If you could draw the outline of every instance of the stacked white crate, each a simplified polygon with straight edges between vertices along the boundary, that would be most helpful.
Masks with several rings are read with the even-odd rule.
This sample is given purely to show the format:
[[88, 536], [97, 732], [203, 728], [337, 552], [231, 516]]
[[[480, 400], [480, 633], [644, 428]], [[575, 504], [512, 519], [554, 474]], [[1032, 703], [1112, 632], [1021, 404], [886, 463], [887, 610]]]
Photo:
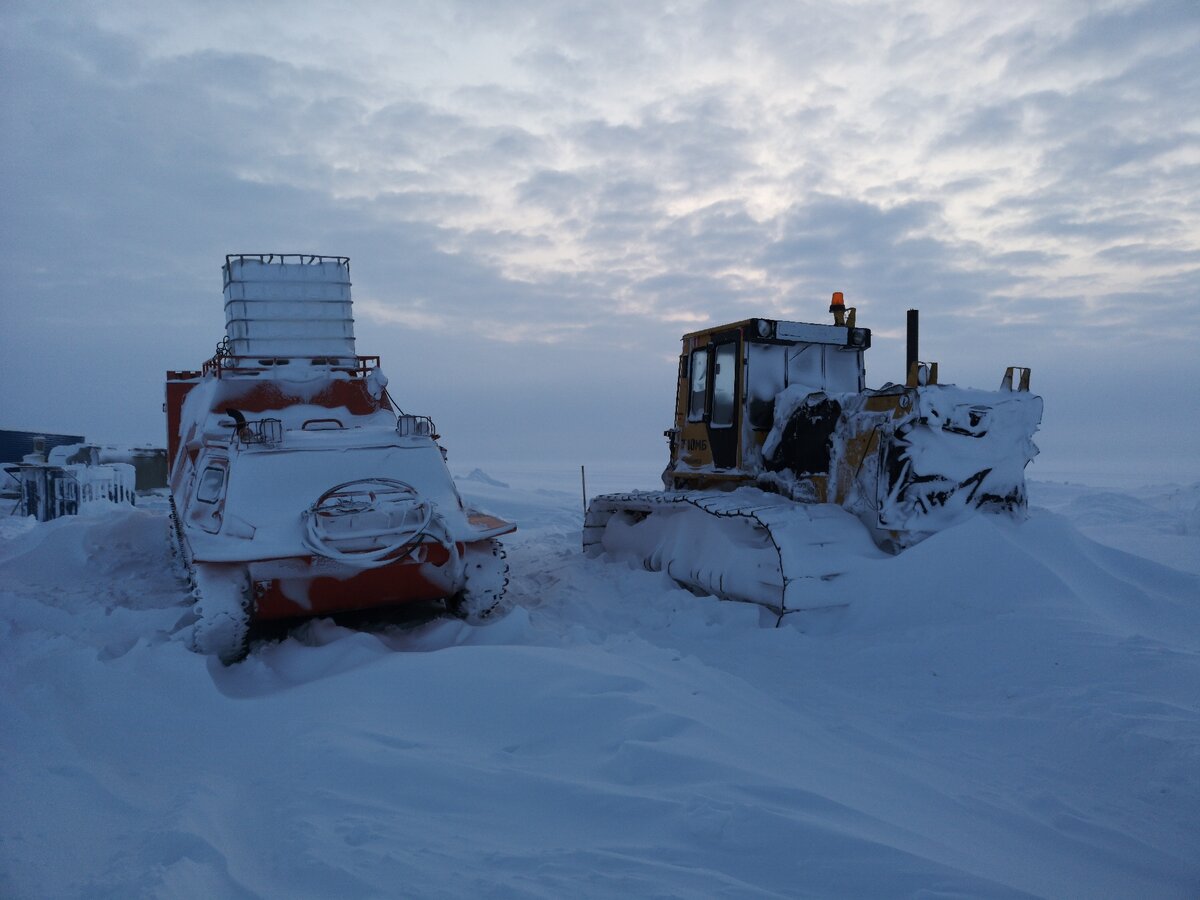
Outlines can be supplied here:
[[355, 349], [348, 259], [344, 257], [272, 254], [230, 256], [225, 266], [225, 318], [230, 352], [235, 357], [259, 360], [310, 359], [348, 364], [355, 359]]

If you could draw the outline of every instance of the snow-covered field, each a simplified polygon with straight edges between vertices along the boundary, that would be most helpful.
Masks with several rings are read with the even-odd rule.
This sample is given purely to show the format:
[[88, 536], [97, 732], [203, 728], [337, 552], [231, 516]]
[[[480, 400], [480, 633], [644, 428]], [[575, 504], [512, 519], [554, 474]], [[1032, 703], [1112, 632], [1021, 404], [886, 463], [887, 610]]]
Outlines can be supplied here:
[[[465, 496], [521, 525], [508, 542], [515, 610], [486, 628], [443, 619], [364, 632], [317, 620], [228, 669], [190, 652], [171, 633], [184, 613], [185, 589], [171, 570], [162, 509], [117, 510], [40, 525], [6, 517], [0, 524], [0, 892], [3, 897], [884, 897], [897, 896], [1198, 897], [1200, 884], [1200, 485], [1119, 491], [1035, 482], [1033, 516], [1023, 525], [983, 516], [890, 559], [868, 561], [828, 587], [836, 608], [789, 616], [781, 626], [758, 608], [691, 595], [660, 574], [580, 554], [581, 497], [569, 471], [548, 491], [544, 477], [487, 470], [512, 486], [491, 485], [482, 474], [458, 481]], [[607, 483], [599, 472], [588, 489], [653, 485], [653, 470], [642, 485]]]

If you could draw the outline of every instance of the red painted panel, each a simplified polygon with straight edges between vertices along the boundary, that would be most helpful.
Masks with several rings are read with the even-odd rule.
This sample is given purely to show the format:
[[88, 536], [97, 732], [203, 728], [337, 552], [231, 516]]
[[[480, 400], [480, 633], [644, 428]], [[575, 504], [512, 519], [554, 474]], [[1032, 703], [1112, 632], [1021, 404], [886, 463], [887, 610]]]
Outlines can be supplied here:
[[166, 400], [165, 407], [167, 426], [167, 448], [168, 472], [174, 463], [180, 440], [179, 434], [182, 405], [187, 395], [199, 382], [200, 373], [196, 371], [166, 371]]
[[308, 404], [330, 408], [346, 407], [352, 415], [368, 415], [381, 409], [381, 403], [371, 395], [364, 380], [331, 381], [325, 388], [310, 397], [303, 397], [285, 390], [286, 382], [272, 380], [256, 381], [252, 380], [226, 379], [219, 397], [219, 408], [212, 411], [222, 413], [228, 406], [234, 406], [247, 415], [286, 408], [297, 405]]
[[425, 564], [406, 561], [358, 572], [344, 579], [318, 575], [305, 579], [289, 578], [289, 593], [295, 594], [297, 590], [307, 590], [309, 603], [307, 607], [288, 599], [279, 580], [255, 583], [256, 608], [255, 619], [263, 621], [368, 609], [447, 598], [446, 579], [432, 579], [426, 576], [438, 574], [434, 567], [443, 565], [449, 557], [446, 548], [436, 545], [427, 545], [427, 558]]

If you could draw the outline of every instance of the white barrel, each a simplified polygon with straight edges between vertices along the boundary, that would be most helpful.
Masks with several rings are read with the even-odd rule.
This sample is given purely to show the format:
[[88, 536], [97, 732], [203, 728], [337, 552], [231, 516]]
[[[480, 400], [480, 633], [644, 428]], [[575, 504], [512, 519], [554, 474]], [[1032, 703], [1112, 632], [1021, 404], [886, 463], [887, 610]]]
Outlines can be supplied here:
[[355, 357], [355, 349], [348, 258], [297, 254], [245, 254], [228, 256], [224, 271], [224, 287], [226, 330], [232, 356], [247, 358], [304, 358], [349, 361]]

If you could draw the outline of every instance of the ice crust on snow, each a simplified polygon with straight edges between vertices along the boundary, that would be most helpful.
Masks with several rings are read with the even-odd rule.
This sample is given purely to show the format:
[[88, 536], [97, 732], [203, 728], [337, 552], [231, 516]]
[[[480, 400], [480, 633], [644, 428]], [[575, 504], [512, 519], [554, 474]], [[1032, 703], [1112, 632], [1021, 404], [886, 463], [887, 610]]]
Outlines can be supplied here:
[[1011, 896], [1166, 897], [1195, 895], [1200, 873], [1195, 852], [1200, 805], [1200, 578], [1127, 552], [1134, 534], [1180, 542], [1176, 556], [1199, 558], [1196, 533], [1160, 527], [1187, 518], [1200, 486], [1115, 496], [1072, 486], [1035, 485], [1029, 521], [979, 515], [897, 556], [870, 560], [822, 588], [844, 605], [776, 620], [756, 607], [690, 594], [661, 574], [580, 554], [578, 496], [487, 466], [513, 487], [460, 480], [465, 497], [522, 523], [507, 541], [516, 609], [493, 627], [438, 620], [358, 632], [318, 619], [228, 669], [188, 651], [176, 636], [188, 590], [171, 569], [163, 508], [119, 509], [42, 524], [0, 518], [0, 704], [5, 764], [0, 807], [0, 894], [7, 896], [478, 896]]

